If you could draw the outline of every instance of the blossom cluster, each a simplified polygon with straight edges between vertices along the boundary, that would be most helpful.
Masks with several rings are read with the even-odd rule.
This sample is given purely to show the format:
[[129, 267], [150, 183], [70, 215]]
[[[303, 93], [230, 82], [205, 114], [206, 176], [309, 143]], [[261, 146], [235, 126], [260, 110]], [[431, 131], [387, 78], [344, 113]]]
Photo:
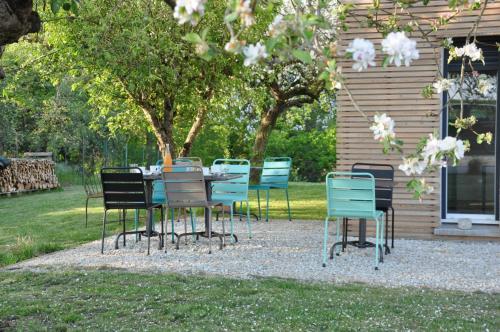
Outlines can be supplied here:
[[468, 43], [464, 46], [460, 48], [456, 47], [454, 47], [450, 48], [450, 57], [448, 61], [449, 62], [453, 59], [459, 57], [467, 56], [468, 57], [473, 61], [482, 61], [484, 64], [484, 59], [482, 51], [482, 49], [478, 48], [474, 42], [472, 43]]
[[396, 135], [394, 130], [395, 124], [394, 120], [385, 114], [379, 115], [375, 115], [373, 124], [370, 128], [373, 132], [375, 140], [381, 141], [388, 141], [391, 143], [395, 142]]
[[205, 7], [206, 0], [177, 0], [176, 5], [174, 9], [174, 17], [178, 20], [179, 24], [184, 24], [190, 22], [193, 26], [197, 24], [200, 18], [204, 15]]
[[248, 46], [243, 48], [243, 53], [245, 57], [244, 64], [244, 66], [250, 66], [255, 64], [260, 60], [266, 58], [267, 58], [268, 54], [267, 55], [266, 47], [259, 42], [254, 45], [252, 45], [252, 44]]
[[382, 42], [382, 48], [383, 52], [387, 54], [389, 63], [394, 63], [398, 68], [403, 62], [407, 66], [409, 66], [413, 60], [417, 60], [419, 57], [419, 53], [416, 47], [416, 43], [414, 40], [410, 40], [405, 34], [404, 32], [390, 32]]
[[[382, 51], [386, 54], [389, 65], [393, 63], [398, 67], [404, 63], [407, 67], [410, 65], [412, 61], [419, 58], [419, 52], [416, 47], [416, 42], [407, 37], [404, 32], [391, 32], [382, 40]], [[354, 62], [352, 67], [356, 70], [361, 71], [366, 69], [370, 66], [375, 66], [375, 51], [373, 43], [367, 40], [360, 38], [355, 38], [349, 45], [346, 51], [351, 55]]]
[[438, 94], [439, 94], [450, 89], [455, 85], [455, 81], [452, 79], [445, 79], [443, 78], [433, 83], [433, 86]]
[[255, 23], [255, 19], [251, 5], [251, 0], [240, 0], [236, 8], [236, 12], [239, 16], [243, 26], [248, 27], [254, 24]]
[[417, 156], [412, 156], [407, 158], [403, 158], [403, 163], [399, 167], [400, 170], [404, 172], [408, 176], [420, 175], [429, 167], [446, 167], [448, 158], [452, 160], [454, 164], [464, 157], [464, 153], [468, 150], [468, 145], [463, 141], [454, 137], [448, 136], [443, 139], [439, 139], [432, 134], [430, 134], [423, 148]]
[[349, 45], [346, 51], [352, 54], [352, 58], [354, 61], [352, 68], [358, 71], [366, 70], [369, 66], [375, 66], [375, 51], [373, 43], [365, 39], [355, 38]]
[[280, 14], [275, 17], [273, 21], [268, 27], [268, 29], [267, 34], [271, 37], [278, 37], [282, 35], [286, 32], [288, 26], [282, 15], [281, 16]]

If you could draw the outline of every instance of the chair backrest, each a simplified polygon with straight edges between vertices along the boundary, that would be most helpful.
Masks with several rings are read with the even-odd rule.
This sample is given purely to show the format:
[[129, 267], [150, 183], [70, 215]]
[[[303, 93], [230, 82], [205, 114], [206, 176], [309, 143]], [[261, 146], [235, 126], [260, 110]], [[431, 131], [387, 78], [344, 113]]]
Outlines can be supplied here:
[[[158, 203], [162, 203], [166, 201], [164, 183], [162, 180], [154, 180], [153, 183], [153, 191], [152, 195], [153, 199], [153, 202]], [[173, 164], [179, 166], [197, 166], [201, 167], [201, 159], [197, 157], [187, 157], [185, 158], [180, 158], [173, 160]], [[186, 169], [186, 167], [176, 167], [171, 170], [173, 172], [180, 172]], [[163, 165], [163, 160], [158, 160], [156, 165], [161, 166]], [[196, 165], [195, 162], [197, 163], [199, 161], [200, 165]]]
[[184, 166], [173, 166], [171, 172], [164, 172], [162, 173], [164, 192], [166, 198], [167, 204], [169, 208], [186, 207], [202, 207], [207, 206], [207, 197], [202, 167], [196, 166], [192, 166], [188, 167]]
[[331, 172], [326, 177], [327, 204], [328, 216], [333, 217], [347, 217], [370, 218], [374, 216], [376, 211], [375, 198], [375, 180], [372, 174], [368, 173], [336, 172]]
[[103, 192], [104, 204], [106, 209], [128, 209], [145, 208], [147, 204], [144, 183], [142, 171], [136, 167], [107, 167], [101, 169], [101, 177]]
[[269, 157], [264, 160], [263, 168], [260, 179], [260, 184], [269, 186], [273, 188], [288, 188], [288, 184], [290, 171], [292, 162], [292, 159], [288, 157]]
[[238, 175], [239, 177], [230, 180], [213, 182], [212, 187], [212, 196], [216, 197], [220, 200], [229, 200], [240, 201], [248, 199], [248, 192], [250, 169], [250, 161], [243, 159], [218, 159], [213, 162], [213, 165], [220, 165], [225, 174], [234, 175]]
[[386, 211], [390, 207], [392, 207], [393, 192], [394, 182], [394, 170], [393, 166], [385, 164], [357, 163], [352, 166], [352, 173], [368, 173], [372, 174], [375, 179], [376, 199], [376, 206], [377, 210], [382, 210]]
[[99, 174], [83, 172], [83, 183], [85, 192], [87, 196], [92, 195], [94, 195], [102, 192], [102, 188], [101, 181], [99, 175]]

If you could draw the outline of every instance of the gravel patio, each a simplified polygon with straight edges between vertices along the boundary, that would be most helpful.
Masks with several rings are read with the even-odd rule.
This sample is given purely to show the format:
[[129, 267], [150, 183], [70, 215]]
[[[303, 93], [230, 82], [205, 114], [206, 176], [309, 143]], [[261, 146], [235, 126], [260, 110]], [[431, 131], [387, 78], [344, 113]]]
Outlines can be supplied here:
[[[500, 242], [454, 241], [431, 241], [398, 239], [391, 254], [386, 256], [378, 272], [373, 269], [373, 248], [363, 249], [348, 247], [347, 252], [329, 262], [326, 268], [321, 267], [321, 256], [323, 223], [316, 221], [286, 221], [274, 220], [268, 223], [253, 222], [254, 239], [248, 240], [245, 222], [235, 222], [235, 233], [239, 235], [239, 243], [229, 244], [222, 251], [218, 250], [218, 239], [213, 239], [213, 253], [209, 256], [207, 239], [202, 239], [194, 245], [190, 237], [187, 245], [182, 241], [179, 251], [169, 241], [166, 253], [157, 249], [158, 240], [153, 238], [151, 256], [145, 255], [147, 241], [135, 242], [133, 236], [127, 237], [127, 247], [113, 250], [114, 236], [107, 238], [104, 256], [100, 254], [100, 241], [96, 241], [71, 249], [57, 252], [9, 266], [7, 270], [20, 269], [35, 270], [69, 268], [108, 268], [157, 273], [170, 272], [185, 274], [205, 274], [241, 278], [275, 277], [320, 282], [344, 283], [358, 282], [389, 287], [407, 286], [466, 291], [481, 291], [500, 294]], [[215, 222], [214, 230], [220, 229], [220, 223]], [[183, 230], [183, 224], [179, 222], [177, 231]]]

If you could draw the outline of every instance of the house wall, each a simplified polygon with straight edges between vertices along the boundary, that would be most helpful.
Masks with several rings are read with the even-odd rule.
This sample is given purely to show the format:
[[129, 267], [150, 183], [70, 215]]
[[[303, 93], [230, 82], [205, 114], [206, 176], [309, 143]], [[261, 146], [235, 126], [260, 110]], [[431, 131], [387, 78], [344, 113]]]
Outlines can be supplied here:
[[[371, 120], [376, 113], [386, 113], [396, 121], [396, 135], [405, 141], [404, 151], [408, 153], [414, 151], [419, 138], [440, 129], [440, 95], [432, 99], [425, 99], [420, 95], [423, 88], [434, 81], [437, 66], [441, 66], [442, 51], [440, 44], [443, 37], [465, 37], [480, 11], [464, 11], [453, 23], [448, 25], [445, 29], [430, 36], [429, 40], [420, 39], [418, 33], [411, 34], [411, 38], [416, 40], [420, 55], [419, 60], [414, 61], [411, 66], [398, 68], [393, 65], [381, 69], [382, 58], [381, 53], [381, 35], [375, 29], [362, 27], [352, 19], [347, 22], [350, 28], [340, 34], [339, 58], [342, 58], [349, 42], [356, 38], [364, 38], [373, 41], [377, 51], [377, 67], [360, 72], [353, 70], [351, 61], [344, 59], [340, 60], [347, 86], [357, 103]], [[394, 207], [396, 211], [396, 220], [395, 224], [396, 236], [416, 238], [433, 238], [433, 228], [440, 224], [440, 174], [434, 174], [426, 177], [435, 187], [435, 191], [421, 202], [415, 200], [405, 187], [408, 178], [397, 169], [402, 157], [397, 153], [383, 155], [380, 143], [373, 140], [373, 136], [369, 128], [370, 124], [356, 111], [344, 89], [338, 97], [337, 170], [348, 171], [354, 162], [372, 162], [390, 164], [396, 169], [394, 200]], [[489, 3], [477, 32], [477, 36], [500, 35], [500, 1]], [[410, 9], [412, 14], [422, 19], [421, 24], [425, 26], [428, 19], [433, 19], [448, 12], [447, 1], [432, 0], [428, 6], [421, 6]], [[355, 12], [362, 15], [367, 12], [362, 7], [372, 3], [371, 0], [352, 1], [357, 5]], [[392, 1], [382, 0], [382, 6], [389, 8]], [[352, 227], [355, 234], [356, 227]]]

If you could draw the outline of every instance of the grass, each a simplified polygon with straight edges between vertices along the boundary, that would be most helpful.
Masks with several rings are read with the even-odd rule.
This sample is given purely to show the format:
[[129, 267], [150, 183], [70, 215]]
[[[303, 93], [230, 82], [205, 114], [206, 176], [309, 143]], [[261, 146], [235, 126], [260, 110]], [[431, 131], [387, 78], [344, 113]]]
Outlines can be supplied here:
[[[96, 199], [90, 200], [89, 217], [89, 226], [85, 229], [85, 198], [83, 186], [69, 186], [62, 190], [0, 198], [0, 266], [11, 264], [42, 254], [76, 246], [100, 238], [102, 223], [102, 200]], [[322, 184], [300, 183], [292, 183], [290, 189], [292, 217], [298, 219], [322, 219], [324, 212], [324, 188]], [[271, 218], [287, 219], [287, 215], [285, 195], [284, 191], [271, 191], [270, 214]], [[256, 193], [251, 192], [251, 204], [253, 211], [257, 211]], [[112, 223], [108, 233], [116, 232], [120, 225]], [[111, 214], [111, 219], [117, 220], [116, 214]], [[127, 227], [132, 227], [131, 219]], [[266, 206], [264, 198], [262, 207]]]
[[348, 285], [309, 284], [277, 279], [239, 280], [209, 277], [158, 274], [152, 275], [128, 273], [121, 271], [95, 271], [86, 270], [40, 273], [20, 272], [0, 273], [0, 329], [33, 330], [198, 330], [213, 331], [232, 330], [283, 331], [372, 330], [376, 331], [395, 330], [445, 330], [494, 331], [500, 328], [500, 299], [498, 295], [479, 293], [468, 294], [456, 292], [421, 289], [387, 289], [370, 287], [356, 284]]

